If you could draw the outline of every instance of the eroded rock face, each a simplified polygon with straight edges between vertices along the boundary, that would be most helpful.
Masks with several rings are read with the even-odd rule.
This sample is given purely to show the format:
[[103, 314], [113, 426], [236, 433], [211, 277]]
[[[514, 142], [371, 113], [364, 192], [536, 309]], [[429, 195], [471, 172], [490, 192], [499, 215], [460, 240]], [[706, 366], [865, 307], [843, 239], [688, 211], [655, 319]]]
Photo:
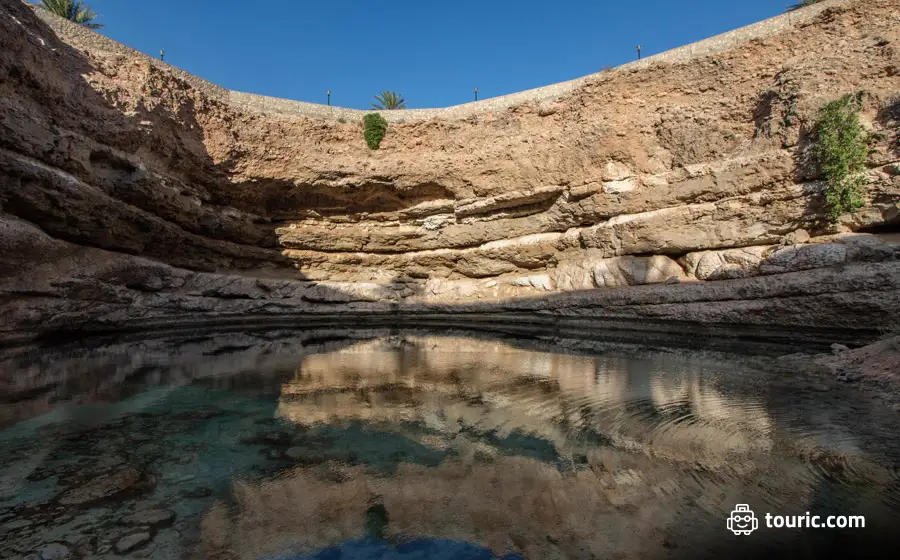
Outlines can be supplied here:
[[605, 287], [616, 287], [666, 283], [672, 279], [679, 280], [686, 278], [683, 269], [674, 261], [668, 257], [660, 255], [649, 257], [634, 257], [630, 256], [606, 258], [597, 258], [598, 252], [587, 252], [585, 261], [560, 263], [554, 271], [553, 277], [557, 288], [564, 291]]
[[688, 274], [700, 280], [717, 280], [776, 274], [836, 266], [852, 262], [876, 262], [897, 260], [900, 256], [900, 245], [893, 242], [885, 242], [877, 235], [852, 235], [835, 237], [807, 238], [810, 243], [773, 245], [690, 253], [680, 260]]
[[[616, 288], [617, 297], [595, 294], [587, 307], [609, 316], [661, 317], [704, 322], [804, 323], [860, 328], [872, 325], [857, 315], [832, 324], [832, 314], [814, 311], [796, 298], [812, 296], [805, 286], [821, 281], [844, 306], [884, 317], [898, 314], [896, 288], [851, 293], [850, 285], [868, 274], [874, 278], [896, 267], [896, 241], [884, 237], [866, 247], [823, 239], [824, 235], [900, 225], [900, 158], [897, 142], [900, 53], [893, 1], [838, 2], [804, 26], [685, 63], [598, 74], [567, 97], [464, 118], [393, 123], [378, 152], [366, 148], [357, 122], [325, 121], [232, 103], [227, 92], [13, 0], [1, 0], [0, 7], [0, 144], [0, 296], [4, 299], [0, 330], [6, 337], [62, 327], [237, 317], [276, 317], [313, 313], [395, 312], [397, 306], [453, 306], [461, 312], [477, 303], [576, 290]], [[867, 207], [833, 227], [821, 224], [822, 182], [809, 156], [808, 126], [824, 103], [854, 90], [865, 90], [863, 119], [878, 136], [869, 159]], [[758, 295], [787, 285], [799, 291], [776, 297]], [[857, 266], [858, 274], [845, 275], [834, 267]], [[729, 281], [758, 277], [752, 288]], [[566, 313], [549, 303], [529, 307]], [[696, 281], [717, 281], [714, 287], [693, 286]], [[804, 279], [775, 279], [804, 271]], [[503, 303], [504, 309], [524, 309], [517, 303]], [[800, 50], [824, 56], [795, 57]]]

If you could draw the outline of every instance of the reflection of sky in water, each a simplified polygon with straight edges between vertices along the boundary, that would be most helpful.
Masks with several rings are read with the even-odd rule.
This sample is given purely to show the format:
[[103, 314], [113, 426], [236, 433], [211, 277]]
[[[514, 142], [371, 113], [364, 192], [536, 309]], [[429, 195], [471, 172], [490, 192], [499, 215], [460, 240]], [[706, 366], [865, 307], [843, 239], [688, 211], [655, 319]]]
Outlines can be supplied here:
[[[301, 542], [308, 558], [331, 558], [328, 546], [343, 542], [345, 550], [379, 556], [386, 543], [364, 539], [363, 513], [372, 495], [381, 495], [391, 519], [385, 525], [405, 536], [398, 554], [484, 554], [464, 543], [528, 552], [530, 558], [636, 553], [664, 542], [697, 543], [721, 534], [724, 520], [736, 502], [772, 512], [863, 511], [877, 518], [900, 506], [896, 466], [898, 436], [871, 403], [842, 388], [810, 388], [800, 382], [699, 355], [652, 352], [581, 355], [531, 348], [529, 342], [413, 335], [359, 341], [215, 340], [121, 356], [126, 347], [52, 360], [29, 371], [63, 371], [74, 375], [32, 399], [11, 400], [2, 417], [21, 419], [0, 432], [5, 461], [0, 468], [0, 533], [22, 556], [72, 533], [97, 532], [92, 554], [105, 545], [109, 551], [132, 532], [146, 531], [150, 544], [140, 545], [150, 558], [167, 558], [187, 546], [200, 557], [212, 550], [239, 558], [269, 557]], [[53, 505], [60, 495], [134, 466], [141, 480], [78, 514], [60, 514]], [[143, 508], [174, 511], [172, 526], [126, 527], [118, 520]], [[113, 375], [79, 382], [92, 371], [110, 371]]]

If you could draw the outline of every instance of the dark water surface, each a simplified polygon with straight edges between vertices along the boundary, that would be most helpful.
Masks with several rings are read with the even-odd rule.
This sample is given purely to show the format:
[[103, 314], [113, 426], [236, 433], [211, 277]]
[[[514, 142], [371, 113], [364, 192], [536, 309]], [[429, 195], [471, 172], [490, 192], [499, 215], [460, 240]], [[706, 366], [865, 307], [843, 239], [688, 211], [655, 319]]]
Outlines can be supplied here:
[[[900, 514], [900, 416], [866, 394], [832, 380], [784, 372], [769, 347], [736, 352], [653, 348], [591, 341], [454, 332], [320, 329], [130, 340], [107, 340], [42, 348], [6, 349], [0, 361], [0, 558], [213, 558], [217, 559], [466, 558], [817, 558], [832, 552], [850, 557], [895, 557]], [[806, 515], [865, 516], [865, 529], [766, 528], [765, 515]], [[761, 525], [749, 535], [733, 535], [725, 521], [738, 503], [750, 505]]]

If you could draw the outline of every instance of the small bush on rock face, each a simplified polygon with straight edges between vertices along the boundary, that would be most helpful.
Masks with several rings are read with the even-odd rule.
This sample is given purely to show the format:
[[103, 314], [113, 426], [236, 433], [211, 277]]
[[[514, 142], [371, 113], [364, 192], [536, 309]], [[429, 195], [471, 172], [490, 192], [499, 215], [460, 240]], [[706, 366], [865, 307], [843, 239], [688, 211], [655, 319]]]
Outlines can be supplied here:
[[365, 115], [363, 119], [364, 135], [365, 140], [369, 148], [374, 150], [379, 148], [381, 142], [386, 134], [387, 126], [387, 122], [379, 113], [371, 113]]
[[835, 223], [843, 213], [852, 212], [863, 206], [862, 194], [866, 181], [865, 172], [865, 163], [868, 153], [869, 136], [863, 128], [859, 120], [860, 105], [858, 96], [848, 94], [826, 105], [816, 126], [817, 140], [813, 150], [826, 179], [825, 197], [826, 201], [826, 216]]

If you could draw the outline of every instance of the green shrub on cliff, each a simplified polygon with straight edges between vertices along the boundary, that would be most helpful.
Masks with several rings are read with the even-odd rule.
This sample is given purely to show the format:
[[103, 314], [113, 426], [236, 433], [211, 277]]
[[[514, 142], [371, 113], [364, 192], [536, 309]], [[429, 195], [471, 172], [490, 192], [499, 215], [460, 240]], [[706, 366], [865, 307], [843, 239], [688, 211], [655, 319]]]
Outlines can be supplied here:
[[370, 113], [365, 115], [363, 119], [364, 137], [369, 148], [374, 150], [379, 148], [381, 142], [386, 134], [387, 126], [387, 122], [379, 113]]
[[863, 128], [859, 120], [860, 100], [858, 95], [847, 94], [839, 99], [831, 102], [826, 105], [816, 126], [817, 137], [813, 152], [818, 161], [826, 180], [825, 197], [825, 208], [827, 217], [833, 222], [837, 221], [842, 214], [854, 211], [863, 206], [863, 188], [866, 182], [865, 163], [868, 153], [869, 136]]

